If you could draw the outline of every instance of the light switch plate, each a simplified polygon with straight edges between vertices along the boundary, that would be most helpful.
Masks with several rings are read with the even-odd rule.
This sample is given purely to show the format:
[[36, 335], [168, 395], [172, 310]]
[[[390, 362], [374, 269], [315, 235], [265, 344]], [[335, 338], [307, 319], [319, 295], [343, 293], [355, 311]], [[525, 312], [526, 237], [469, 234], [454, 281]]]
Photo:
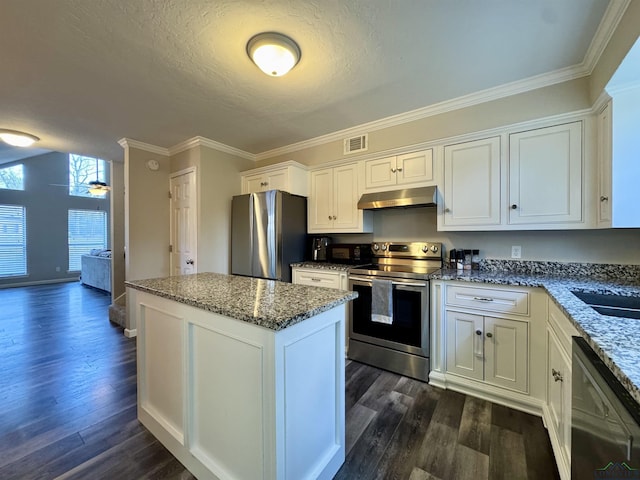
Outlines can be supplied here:
[[521, 257], [522, 251], [522, 247], [520, 246], [512, 246], [511, 254], [511, 258], [514, 259], [520, 259]]

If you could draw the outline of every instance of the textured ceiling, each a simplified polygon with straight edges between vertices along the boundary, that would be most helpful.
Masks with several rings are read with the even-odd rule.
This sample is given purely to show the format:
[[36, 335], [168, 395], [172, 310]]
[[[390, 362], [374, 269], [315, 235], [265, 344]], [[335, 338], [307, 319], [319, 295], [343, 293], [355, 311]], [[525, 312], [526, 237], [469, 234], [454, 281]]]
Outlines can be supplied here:
[[[124, 137], [168, 148], [197, 135], [255, 154], [468, 94], [582, 63], [609, 2], [605, 0], [346, 0], [231, 0], [2, 0], [0, 19], [0, 42], [3, 46], [0, 64], [0, 128], [22, 129], [42, 138], [39, 147], [118, 160], [124, 155], [117, 141]], [[302, 50], [301, 62], [285, 77], [267, 77], [251, 63], [245, 52], [247, 40], [261, 31], [280, 31], [295, 39]]]

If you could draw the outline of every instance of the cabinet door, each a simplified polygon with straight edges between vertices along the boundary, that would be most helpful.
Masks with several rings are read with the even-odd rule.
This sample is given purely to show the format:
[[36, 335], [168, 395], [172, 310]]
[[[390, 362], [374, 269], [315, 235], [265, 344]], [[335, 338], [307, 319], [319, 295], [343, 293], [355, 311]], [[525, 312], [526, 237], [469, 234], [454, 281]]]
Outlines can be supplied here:
[[396, 156], [381, 159], [365, 161], [365, 189], [396, 185]]
[[272, 172], [267, 175], [265, 183], [264, 190], [270, 190], [274, 189], [286, 191], [291, 193], [291, 186], [289, 180], [289, 175], [287, 169], [283, 169], [276, 171]]
[[357, 230], [360, 226], [360, 220], [362, 217], [362, 211], [357, 209], [358, 195], [357, 165], [351, 164], [334, 168], [334, 198], [333, 205], [334, 225], [335, 231], [347, 229]]
[[309, 233], [331, 231], [333, 224], [333, 210], [334, 194], [333, 169], [330, 168], [311, 172], [310, 179], [311, 187], [311, 194], [308, 200], [308, 229]]
[[245, 176], [243, 192], [246, 194], [259, 192], [265, 189], [265, 184], [267, 180], [261, 173], [256, 175]]
[[509, 181], [509, 224], [539, 224], [581, 222], [582, 218], [582, 121], [567, 124], [510, 134]]
[[483, 330], [483, 316], [446, 310], [446, 372], [478, 380], [483, 380], [484, 359]]
[[547, 369], [547, 402], [550, 418], [549, 427], [551, 435], [555, 435], [558, 444], [566, 461], [570, 458], [571, 432], [571, 390], [570, 386], [571, 376], [571, 370], [569, 362], [554, 332], [548, 327], [547, 332], [547, 350], [548, 354]]
[[493, 137], [444, 147], [444, 187], [443, 226], [474, 226], [496, 225], [500, 224], [500, 137]]
[[484, 334], [485, 346], [485, 381], [496, 386], [504, 387], [523, 392], [528, 392], [528, 323], [519, 321], [497, 318], [485, 317], [484, 322], [485, 330]]
[[600, 112], [597, 117], [597, 144], [598, 178], [598, 205], [597, 222], [599, 227], [610, 227], [612, 220], [612, 132], [611, 101], [609, 101]]
[[397, 184], [402, 185], [414, 183], [425, 183], [432, 182], [434, 178], [433, 173], [433, 151], [430, 149], [422, 151], [400, 155], [396, 157]]

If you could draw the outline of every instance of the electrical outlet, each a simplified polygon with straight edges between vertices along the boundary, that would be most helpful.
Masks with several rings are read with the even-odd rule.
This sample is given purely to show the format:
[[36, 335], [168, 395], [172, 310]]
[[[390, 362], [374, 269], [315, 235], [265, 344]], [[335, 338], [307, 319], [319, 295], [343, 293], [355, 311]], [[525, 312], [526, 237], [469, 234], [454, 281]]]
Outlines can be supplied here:
[[520, 259], [522, 254], [522, 247], [520, 246], [512, 246], [511, 254], [511, 258], [514, 259]]

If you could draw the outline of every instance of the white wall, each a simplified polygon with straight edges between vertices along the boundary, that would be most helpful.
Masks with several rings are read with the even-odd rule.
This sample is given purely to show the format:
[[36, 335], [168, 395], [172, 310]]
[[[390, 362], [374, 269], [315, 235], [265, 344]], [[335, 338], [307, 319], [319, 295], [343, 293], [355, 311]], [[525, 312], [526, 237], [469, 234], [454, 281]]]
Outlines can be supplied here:
[[111, 168], [111, 192], [109, 193], [111, 204], [111, 239], [112, 261], [112, 299], [116, 298], [125, 292], [124, 279], [125, 281], [125, 260], [124, 253], [125, 249], [124, 214], [124, 162], [110, 162]]

